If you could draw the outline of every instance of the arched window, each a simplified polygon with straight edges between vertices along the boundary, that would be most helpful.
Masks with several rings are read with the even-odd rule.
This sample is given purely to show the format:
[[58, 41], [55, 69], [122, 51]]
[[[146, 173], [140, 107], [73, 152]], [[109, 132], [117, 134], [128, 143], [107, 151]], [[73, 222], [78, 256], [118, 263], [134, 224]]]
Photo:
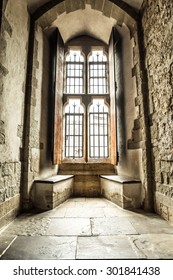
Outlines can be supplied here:
[[82, 158], [84, 154], [84, 144], [83, 146], [84, 138], [84, 110], [80, 103], [80, 99], [69, 99], [69, 103], [65, 107], [65, 157], [70, 158]]
[[89, 57], [89, 93], [92, 94], [104, 94], [108, 93], [107, 76], [107, 56], [102, 52], [104, 51], [92, 51], [92, 52]]
[[55, 111], [53, 143], [53, 163], [107, 163], [116, 164], [117, 157], [116, 140], [116, 95], [115, 70], [114, 41], [112, 36], [111, 38], [110, 45], [91, 37], [83, 35], [72, 39], [65, 44], [59, 39], [57, 46], [58, 46], [56, 58], [57, 58], [57, 69], [54, 69], [56, 79], [52, 80], [51, 87], [56, 89], [55, 95], [52, 97], [55, 102]]
[[76, 51], [70, 50], [69, 54], [67, 54], [66, 59], [66, 80], [65, 93], [68, 94], [83, 94], [84, 92], [84, 58], [80, 51]]
[[107, 56], [104, 52], [104, 47], [100, 48], [83, 49], [82, 52], [80, 50], [68, 49], [65, 59], [64, 100], [65, 107], [64, 112], [64, 160], [68, 161], [73, 159], [81, 161], [88, 162], [95, 160], [103, 161], [109, 159], [109, 137], [108, 133], [109, 113], [109, 108], [105, 103], [105, 96], [109, 95], [108, 84], [108, 61]]
[[104, 103], [104, 99], [93, 99], [93, 102], [89, 109], [89, 157], [92, 158], [106, 158], [109, 156], [108, 135], [108, 108]]

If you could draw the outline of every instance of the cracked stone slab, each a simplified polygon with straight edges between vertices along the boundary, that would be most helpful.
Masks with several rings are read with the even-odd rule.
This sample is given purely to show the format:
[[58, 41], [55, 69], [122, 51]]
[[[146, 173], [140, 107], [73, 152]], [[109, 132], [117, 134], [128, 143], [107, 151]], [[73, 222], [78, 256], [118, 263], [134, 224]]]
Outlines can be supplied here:
[[133, 248], [139, 258], [154, 259], [173, 259], [173, 235], [171, 234], [144, 234], [142, 235], [129, 236], [128, 238], [131, 243]]
[[132, 247], [126, 236], [101, 236], [95, 237], [91, 236], [93, 237], [78, 237], [77, 244], [77, 259], [134, 259], [138, 258], [137, 254], [133, 251]]
[[133, 226], [139, 234], [149, 234], [153, 233], [154, 234], [156, 233], [161, 234], [165, 233], [170, 234], [172, 233], [173, 235], [173, 228], [167, 221], [162, 219], [161, 217], [155, 215], [151, 216], [139, 215], [141, 216], [138, 216], [128, 217], [128, 219]]
[[2, 235], [6, 234], [7, 231], [9, 236], [10, 235], [27, 236], [34, 236], [41, 235], [45, 235], [47, 229], [50, 222], [50, 218], [44, 217], [42, 217], [42, 218], [36, 215], [30, 214], [24, 214], [26, 215], [22, 215], [17, 218], [9, 225], [7, 230], [2, 233]]
[[15, 240], [16, 236], [0, 236], [0, 257], [6, 249], [11, 245], [9, 244], [13, 244], [11, 243]]
[[137, 232], [135, 229], [127, 219], [123, 217], [116, 217], [112, 218], [112, 217], [110, 218], [95, 218], [91, 219], [92, 227], [92, 234], [95, 235], [113, 235], [124, 234], [122, 235], [129, 234], [137, 234]]
[[85, 235], [91, 235], [91, 228], [90, 219], [86, 218], [61, 218], [55, 218], [51, 220], [51, 221], [46, 234], [47, 235], [74, 236], [80, 235], [84, 236]]
[[16, 239], [10, 247], [1, 258], [3, 260], [29, 260], [34, 259], [39, 260], [48, 259], [75, 259], [76, 244], [77, 240], [76, 237], [68, 237], [36, 236], [21, 236]]

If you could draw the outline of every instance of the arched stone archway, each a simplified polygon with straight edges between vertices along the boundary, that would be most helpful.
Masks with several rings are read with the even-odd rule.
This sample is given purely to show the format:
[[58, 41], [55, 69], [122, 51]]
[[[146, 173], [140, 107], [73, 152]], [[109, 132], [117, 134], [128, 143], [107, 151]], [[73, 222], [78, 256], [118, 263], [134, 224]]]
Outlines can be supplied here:
[[129, 30], [134, 30], [136, 27], [136, 21], [138, 17], [138, 13], [127, 4], [121, 1], [117, 0], [107, 1], [109, 0], [101, 1], [76, 1], [72, 3], [71, 1], [61, 1], [55, 0], [57, 1], [51, 1], [51, 3], [47, 3], [45, 4], [34, 12], [33, 17], [43, 28], [45, 28], [49, 26], [60, 16], [65, 13], [67, 14], [80, 10], [85, 10], [87, 5], [89, 5], [93, 10], [98, 11], [104, 16], [116, 20], [117, 24], [120, 25], [125, 24], [131, 29]]
[[[35, 177], [46, 177], [58, 171], [58, 166], [54, 166], [51, 161], [51, 151], [47, 152], [46, 127], [46, 122], [51, 112], [48, 113], [48, 96], [50, 92], [48, 87], [49, 63], [49, 54], [53, 49], [49, 39], [56, 26], [63, 20], [72, 19], [72, 17], [90, 10], [93, 15], [100, 15], [100, 21], [109, 22], [109, 26], [115, 26], [122, 39], [123, 80], [125, 86], [124, 93], [125, 126], [127, 137], [121, 137], [125, 144], [125, 156], [123, 160], [120, 152], [120, 163], [116, 167], [119, 173], [129, 173], [140, 177], [142, 183], [143, 203], [146, 210], [154, 207], [153, 198], [155, 202], [155, 210], [168, 220], [172, 220], [172, 193], [172, 139], [171, 134], [172, 116], [170, 95], [172, 91], [172, 58], [171, 53], [172, 39], [171, 35], [172, 21], [172, 1], [122, 0], [109, 1], [105, 0], [67, 0], [63, 1], [51, 0], [2, 0], [0, 7], [0, 19], [1, 35], [0, 54], [1, 58], [0, 69], [0, 96], [1, 100], [0, 121], [0, 179], [1, 187], [0, 191], [1, 209], [5, 209], [4, 220], [14, 208], [18, 210], [20, 197], [23, 208], [32, 207], [30, 193]], [[71, 31], [72, 22], [68, 30], [72, 36], [66, 36], [67, 40], [75, 36], [74, 25]], [[135, 172], [138, 165], [141, 172]], [[135, 156], [137, 152], [139, 156], [139, 162]], [[92, 33], [87, 25], [87, 32]]]
[[[125, 114], [124, 127], [127, 133], [122, 133], [127, 136], [120, 139], [120, 149], [121, 161], [117, 168], [118, 172], [128, 175], [139, 177], [143, 180], [144, 176], [142, 169], [142, 161], [151, 162], [149, 148], [144, 147], [144, 153], [139, 152], [139, 146], [146, 137], [148, 129], [144, 130], [144, 134], [140, 139], [141, 132], [140, 127], [134, 137], [133, 130], [133, 122], [139, 118], [138, 113], [138, 108], [136, 109], [134, 105], [134, 101], [137, 94], [135, 87], [137, 74], [139, 80], [142, 72], [141, 66], [139, 62], [138, 47], [138, 36], [137, 32], [139, 28], [138, 21], [138, 13], [127, 4], [121, 1], [106, 1], [75, 1], [72, 6], [71, 1], [52, 1], [45, 4], [36, 10], [31, 16], [30, 28], [28, 62], [28, 67], [26, 89], [25, 118], [28, 129], [24, 135], [24, 156], [27, 160], [24, 164], [24, 169], [29, 170], [35, 155], [32, 156], [32, 147], [30, 150], [30, 144], [32, 132], [35, 122], [33, 116], [31, 103], [37, 90], [37, 73], [41, 75], [38, 56], [39, 56], [38, 50], [40, 45], [38, 32], [52, 30], [60, 24], [61, 19], [64, 25], [65, 20], [67, 25], [65, 28], [71, 31], [66, 37], [66, 41], [78, 35], [82, 35], [83, 27], [82, 20], [79, 20], [80, 28], [76, 34], [74, 29], [70, 27], [73, 25], [73, 19], [80, 14], [86, 16], [87, 8], [94, 15], [99, 15], [99, 20], [104, 19], [111, 28], [115, 25], [123, 40], [122, 54], [122, 58], [124, 64], [123, 69], [123, 79], [126, 85], [124, 91], [125, 97], [123, 102], [120, 106], [121, 110]], [[24, 182], [23, 192], [26, 199], [23, 197], [23, 205], [30, 203], [30, 193], [35, 176], [41, 176], [38, 157], [36, 156], [38, 163], [36, 164], [38, 172], [29, 172], [33, 179], [29, 182]], [[144, 183], [144, 191], [142, 194], [142, 201], [145, 197], [145, 208], [150, 208], [152, 204], [152, 197], [151, 193], [152, 187], [151, 182], [147, 180]], [[141, 126], [146, 128], [147, 102], [141, 104], [144, 108], [141, 117]], [[87, 29], [87, 35], [95, 35], [91, 33], [91, 29]], [[52, 172], [57, 172], [58, 166], [54, 167]], [[141, 95], [142, 95], [142, 89], [137, 89]], [[131, 139], [128, 145], [126, 144], [128, 139]], [[48, 165], [51, 170], [50, 159]], [[44, 142], [38, 145], [44, 146]], [[71, 21], [65, 19], [69, 17]], [[147, 168], [151, 169], [147, 163]], [[148, 144], [150, 141], [148, 135], [148, 140]], [[146, 83], [142, 78], [142, 82]], [[86, 17], [88, 21], [89, 23], [89, 18]], [[149, 171], [145, 170], [146, 174]], [[132, 77], [130, 74], [132, 70]], [[49, 150], [49, 157], [51, 153]]]

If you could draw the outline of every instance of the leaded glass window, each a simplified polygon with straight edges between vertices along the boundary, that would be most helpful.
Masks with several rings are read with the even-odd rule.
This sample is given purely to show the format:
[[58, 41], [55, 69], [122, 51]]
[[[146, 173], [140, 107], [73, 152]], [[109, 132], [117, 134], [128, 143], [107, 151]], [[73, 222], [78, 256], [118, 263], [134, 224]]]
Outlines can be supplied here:
[[103, 54], [103, 51], [92, 51], [92, 52], [89, 58], [89, 93], [92, 94], [105, 94], [108, 92], [107, 87], [107, 58], [105, 54]]
[[84, 92], [84, 59], [83, 55], [81, 55], [80, 51], [70, 51], [70, 52], [66, 57], [66, 84], [65, 93], [68, 94], [83, 94]]
[[90, 158], [106, 158], [109, 156], [108, 135], [108, 109], [106, 105], [105, 106], [104, 101], [102, 98], [101, 100], [93, 99], [93, 103], [90, 107], [89, 112], [89, 154]]
[[72, 158], [79, 158], [83, 157], [84, 128], [84, 112], [83, 108], [80, 104], [80, 100], [78, 99], [71, 99], [65, 109], [65, 157]]
[[85, 58], [81, 51], [75, 50], [70, 50], [66, 56], [65, 65], [65, 73], [64, 102], [69, 102], [65, 104], [64, 125], [64, 156], [66, 160], [71, 159], [80, 159], [85, 161], [89, 161], [95, 159], [107, 159], [109, 156], [109, 135], [108, 131], [109, 113], [109, 109], [105, 102], [105, 94], [108, 94], [108, 64], [107, 57], [102, 50], [92, 50], [89, 55], [85, 52]]

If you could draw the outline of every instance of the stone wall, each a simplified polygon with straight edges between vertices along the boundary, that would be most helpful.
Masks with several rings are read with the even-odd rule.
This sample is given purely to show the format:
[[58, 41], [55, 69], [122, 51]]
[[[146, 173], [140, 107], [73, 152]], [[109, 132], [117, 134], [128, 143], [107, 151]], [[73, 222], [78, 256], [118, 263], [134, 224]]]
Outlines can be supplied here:
[[25, 89], [26, 67], [28, 33], [28, 25], [29, 19], [27, 9], [26, 1], [19, 0], [13, 1], [14, 0], [3, 1], [0, 41], [0, 211], [0, 226], [4, 225], [5, 222], [9, 222], [18, 213], [20, 204], [21, 160], [21, 155], [23, 131], [24, 97]]
[[137, 95], [136, 83], [135, 77], [132, 72], [134, 64], [133, 57], [134, 39], [130, 36], [130, 32], [127, 27], [123, 26], [124, 27], [116, 27], [121, 37], [121, 46], [117, 46], [115, 62], [116, 68], [116, 72], [121, 72], [118, 74], [116, 74], [117, 92], [116, 90], [117, 108], [117, 147], [119, 155], [119, 161], [117, 167], [118, 174], [127, 176], [142, 180], [142, 176], [143, 176], [141, 171], [142, 167], [141, 150], [136, 147], [133, 149], [129, 149], [127, 142], [131, 138], [133, 125], [134, 121], [138, 114], [138, 110], [135, 105], [135, 99]]
[[172, 223], [173, 223], [173, 32], [172, 34], [173, 26], [173, 2], [170, 0], [155, 0], [157, 1], [148, 0], [145, 9], [142, 21], [144, 32], [144, 41], [146, 54], [146, 58], [145, 62], [148, 74], [149, 102], [149, 120], [151, 132], [151, 139], [152, 169], [155, 191], [155, 210], [164, 218]]
[[53, 136], [52, 128], [53, 126], [52, 115], [54, 111], [52, 104], [52, 99], [50, 87], [50, 50], [52, 50], [49, 35], [43, 32], [42, 48], [43, 50], [42, 57], [40, 61], [42, 65], [41, 98], [41, 111], [40, 134], [40, 165], [39, 176], [40, 178], [44, 178], [57, 174], [58, 168], [58, 166], [52, 164], [53, 160], [52, 152], [53, 150], [53, 139], [52, 134]]
[[57, 174], [57, 166], [52, 166], [52, 154], [49, 148], [48, 152], [48, 139], [50, 138], [50, 134], [48, 137], [48, 126], [52, 124], [48, 123], [50, 109], [49, 96], [49, 44], [48, 40], [41, 27], [37, 24], [34, 25], [34, 31], [34, 47], [33, 52], [29, 58], [28, 62], [32, 64], [32, 72], [27, 75], [31, 75], [31, 79], [28, 79], [27, 88], [30, 97], [28, 98], [25, 110], [26, 110], [27, 114], [25, 126], [26, 127], [25, 140], [24, 163], [24, 169], [22, 197], [22, 201], [23, 209], [27, 209], [32, 207], [31, 198], [31, 193], [33, 185], [34, 180], [39, 178], [43, 178]]

